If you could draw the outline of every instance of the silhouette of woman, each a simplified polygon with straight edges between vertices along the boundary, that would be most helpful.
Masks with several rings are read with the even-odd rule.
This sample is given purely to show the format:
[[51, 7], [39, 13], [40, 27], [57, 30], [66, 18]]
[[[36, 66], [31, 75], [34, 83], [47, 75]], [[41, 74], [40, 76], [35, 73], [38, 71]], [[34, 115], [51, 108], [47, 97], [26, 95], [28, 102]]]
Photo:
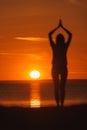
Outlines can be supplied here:
[[[68, 72], [67, 67], [67, 50], [70, 44], [72, 36], [72, 33], [67, 30], [63, 25], [61, 19], [59, 22], [59, 25], [48, 34], [50, 42], [50, 44], [52, 48], [53, 53], [52, 68], [52, 76], [54, 83], [54, 87], [55, 99], [58, 107], [59, 105], [63, 106], [65, 97], [65, 88], [67, 77]], [[53, 41], [52, 36], [52, 34], [60, 27], [68, 34], [68, 38], [66, 43], [64, 37], [60, 32], [56, 37], [56, 43]]]

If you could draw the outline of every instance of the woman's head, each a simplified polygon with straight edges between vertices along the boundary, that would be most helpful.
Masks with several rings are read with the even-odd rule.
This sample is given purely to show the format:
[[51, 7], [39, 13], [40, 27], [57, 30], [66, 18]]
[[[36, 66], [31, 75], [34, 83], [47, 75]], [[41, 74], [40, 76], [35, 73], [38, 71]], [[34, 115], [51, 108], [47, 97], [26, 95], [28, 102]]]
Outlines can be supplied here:
[[63, 35], [61, 33], [57, 35], [56, 40], [56, 44], [64, 44], [65, 39]]

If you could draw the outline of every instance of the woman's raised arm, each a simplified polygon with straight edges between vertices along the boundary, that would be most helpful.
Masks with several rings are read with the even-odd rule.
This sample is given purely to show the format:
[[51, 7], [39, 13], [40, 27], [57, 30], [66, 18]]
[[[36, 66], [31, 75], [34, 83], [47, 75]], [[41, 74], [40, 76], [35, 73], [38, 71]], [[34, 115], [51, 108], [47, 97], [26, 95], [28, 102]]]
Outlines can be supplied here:
[[68, 35], [69, 36], [67, 42], [67, 46], [69, 46], [72, 38], [72, 33], [62, 25], [62, 20], [60, 23], [61, 28], [65, 31], [66, 31], [66, 32]]
[[59, 24], [57, 27], [52, 30], [52, 31], [48, 33], [48, 36], [50, 41], [50, 45], [53, 46], [54, 46], [54, 41], [53, 43], [52, 34], [59, 28]]

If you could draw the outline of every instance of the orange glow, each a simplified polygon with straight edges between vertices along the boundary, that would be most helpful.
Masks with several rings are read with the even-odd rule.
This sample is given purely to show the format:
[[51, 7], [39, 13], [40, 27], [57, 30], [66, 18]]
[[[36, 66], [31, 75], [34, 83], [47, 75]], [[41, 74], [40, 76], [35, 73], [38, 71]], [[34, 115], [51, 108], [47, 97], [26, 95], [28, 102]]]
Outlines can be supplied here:
[[[48, 33], [54, 28], [57, 27], [60, 18], [61, 18], [64, 26], [72, 32], [72, 39], [71, 44], [68, 51], [68, 73], [69, 71], [68, 78], [71, 79], [87, 79], [87, 42], [86, 38], [87, 32], [87, 19], [86, 15], [87, 9], [87, 1], [75, 0], [57, 1], [51, 0], [51, 2], [42, 0], [42, 2], [38, 1], [39, 2], [33, 1], [22, 1], [20, 7], [20, 2], [14, 1], [10, 0], [11, 4], [8, 4], [2, 0], [0, 5], [2, 10], [0, 13], [1, 13], [0, 22], [0, 80], [25, 80], [30, 79], [29, 72], [34, 68], [40, 71], [41, 75], [38, 79], [50, 79], [52, 78], [51, 74], [52, 64], [52, 52], [49, 41], [48, 37]], [[67, 40], [67, 35], [65, 35], [65, 40]], [[56, 35], [54, 35], [54, 40]]]

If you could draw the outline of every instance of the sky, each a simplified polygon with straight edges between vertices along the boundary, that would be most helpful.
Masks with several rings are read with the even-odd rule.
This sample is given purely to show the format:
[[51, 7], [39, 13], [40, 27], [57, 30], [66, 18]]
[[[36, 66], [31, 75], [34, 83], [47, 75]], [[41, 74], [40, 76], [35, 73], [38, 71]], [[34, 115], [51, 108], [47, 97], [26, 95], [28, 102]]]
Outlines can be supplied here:
[[[0, 0], [0, 80], [26, 80], [30, 79], [29, 74], [33, 69], [40, 71], [41, 75], [40, 79], [51, 79], [52, 57], [52, 51], [49, 43], [48, 34], [50, 31], [58, 25], [59, 19], [62, 19], [63, 26], [67, 28], [73, 35], [70, 47], [69, 48], [67, 55], [68, 61], [68, 78], [71, 79], [87, 79], [87, 42], [86, 38], [87, 32], [87, 0]], [[67, 36], [65, 36], [66, 38], [67, 40]]]

